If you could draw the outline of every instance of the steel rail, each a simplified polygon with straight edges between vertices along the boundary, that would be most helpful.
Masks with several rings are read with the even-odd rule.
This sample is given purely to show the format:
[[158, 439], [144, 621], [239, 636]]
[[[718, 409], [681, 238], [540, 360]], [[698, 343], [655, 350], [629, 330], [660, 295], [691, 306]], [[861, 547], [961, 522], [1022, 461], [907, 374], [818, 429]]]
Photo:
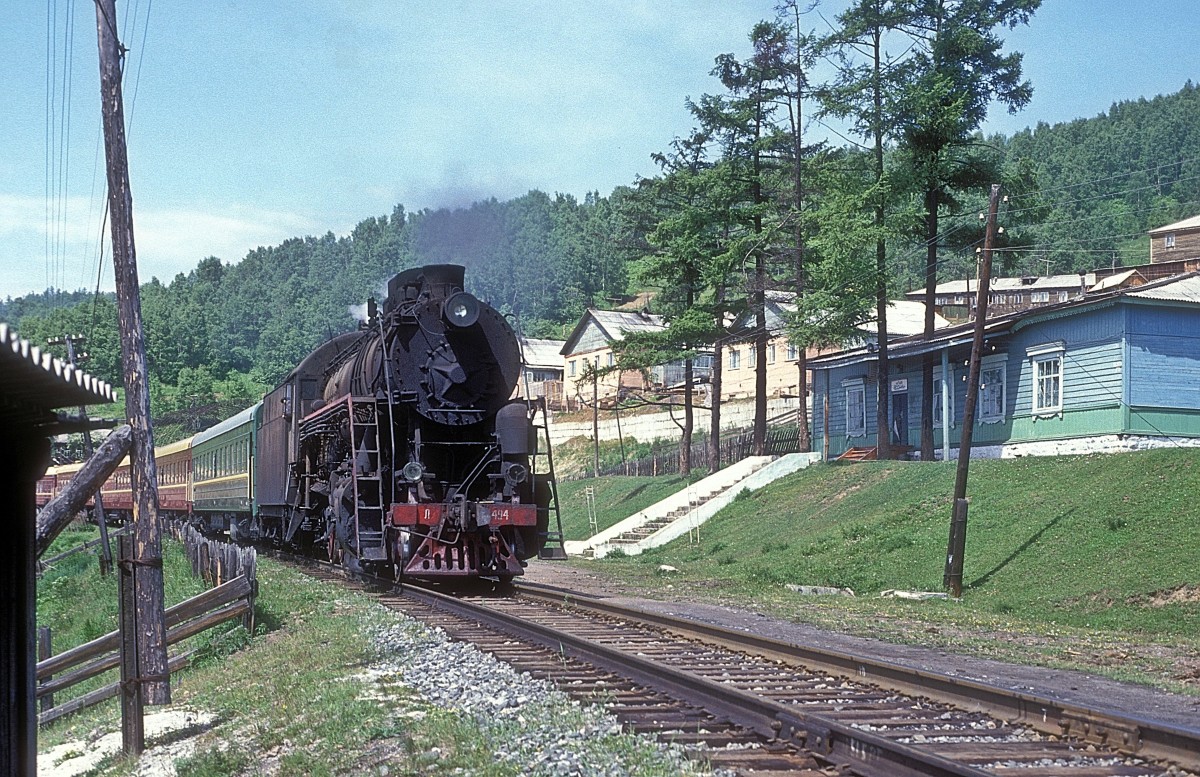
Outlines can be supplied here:
[[555, 586], [521, 581], [515, 588], [520, 595], [620, 618], [649, 623], [683, 635], [743, 652], [752, 651], [769, 658], [781, 659], [862, 681], [866, 680], [898, 692], [924, 696], [968, 710], [1023, 723], [1045, 734], [1067, 736], [1138, 757], [1171, 762], [1190, 770], [1200, 770], [1200, 728], [1187, 728], [1105, 708], [1079, 705], [1031, 693], [1015, 691], [976, 681], [871, 658], [800, 645], [685, 618], [646, 611]]
[[855, 774], [902, 777], [981, 777], [991, 773], [816, 715], [801, 713], [796, 708], [686, 672], [679, 671], [628, 652], [595, 643], [589, 639], [424, 588], [405, 586], [401, 594], [427, 605], [550, 648], [691, 703], [771, 739], [794, 742], [824, 762], [849, 765]]

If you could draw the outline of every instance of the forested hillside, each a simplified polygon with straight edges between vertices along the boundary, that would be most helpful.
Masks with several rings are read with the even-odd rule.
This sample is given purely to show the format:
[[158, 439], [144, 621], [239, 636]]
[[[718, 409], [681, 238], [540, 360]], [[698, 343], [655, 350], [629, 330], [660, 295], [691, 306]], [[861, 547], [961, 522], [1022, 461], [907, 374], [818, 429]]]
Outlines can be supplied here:
[[1149, 244], [1146, 231], [1200, 213], [1200, 89], [1189, 81], [1177, 94], [1117, 103], [1101, 116], [1051, 126], [1044, 124], [997, 141], [1009, 160], [1027, 160], [1034, 173], [1037, 193], [1013, 204], [1016, 209], [1031, 208], [1033, 245], [1016, 263], [1019, 270], [1034, 273], [1084, 271], [1093, 268], [1149, 262]]
[[[387, 278], [406, 267], [445, 262], [466, 264], [469, 289], [518, 320], [527, 335], [561, 337], [587, 306], [608, 306], [645, 284], [670, 289], [673, 282], [645, 262], [646, 256], [670, 254], [667, 214], [690, 213], [683, 197], [689, 186], [727, 186], [730, 179], [704, 179], [698, 172], [719, 172], [719, 165], [692, 168], [686, 186], [679, 183], [686, 169], [664, 163], [663, 179], [583, 199], [534, 191], [505, 203], [492, 199], [463, 208], [408, 212], [399, 204], [390, 215], [366, 218], [349, 234], [298, 237], [236, 257], [205, 257], [188, 273], [143, 284], [143, 300], [155, 413], [193, 429], [257, 399], [319, 341], [357, 325], [351, 308], [380, 293]], [[1024, 243], [1008, 254], [1006, 271], [1045, 274], [1148, 261], [1147, 229], [1200, 213], [1200, 93], [1191, 82], [1175, 95], [1118, 103], [1102, 116], [1051, 126], [1043, 124], [1009, 138], [993, 137], [984, 143], [1008, 170], [1021, 170], [1025, 181], [1008, 212]], [[0, 303], [0, 318], [15, 324], [22, 336], [38, 344], [65, 333], [87, 334], [91, 373], [120, 384], [115, 305], [111, 296], [49, 291]], [[922, 244], [919, 233], [892, 239], [887, 251], [896, 291], [921, 274], [913, 259]], [[839, 221], [828, 221], [813, 227], [812, 257], [837, 241]], [[860, 152], [825, 147], [810, 153], [812, 164], [835, 158], [846, 169]], [[962, 273], [965, 260], [948, 259], [940, 265], [943, 277]], [[887, 163], [890, 169], [904, 164], [902, 150], [888, 146]], [[818, 172], [812, 176], [817, 203], [829, 181]], [[788, 287], [786, 272], [768, 283]], [[720, 227], [728, 236], [737, 223], [729, 220]]]
[[[155, 414], [196, 429], [256, 400], [323, 339], [358, 326], [354, 313], [371, 295], [382, 299], [388, 278], [406, 268], [431, 263], [456, 263], [468, 266], [468, 287], [513, 317], [530, 336], [561, 334], [561, 323], [575, 320], [588, 305], [599, 305], [625, 291], [628, 252], [621, 242], [628, 233], [614, 204], [623, 196], [620, 190], [607, 199], [592, 194], [582, 204], [569, 196], [551, 197], [536, 191], [506, 203], [490, 200], [457, 210], [429, 210], [408, 214], [398, 205], [390, 216], [366, 218], [347, 236], [296, 237], [273, 247], [258, 248], [236, 263], [210, 257], [166, 283], [154, 278], [142, 286], [142, 302]], [[15, 323], [22, 336], [38, 344], [66, 333], [87, 335], [88, 371], [120, 385], [120, 360], [113, 295], [46, 293], [8, 301], [0, 305], [0, 317]]]

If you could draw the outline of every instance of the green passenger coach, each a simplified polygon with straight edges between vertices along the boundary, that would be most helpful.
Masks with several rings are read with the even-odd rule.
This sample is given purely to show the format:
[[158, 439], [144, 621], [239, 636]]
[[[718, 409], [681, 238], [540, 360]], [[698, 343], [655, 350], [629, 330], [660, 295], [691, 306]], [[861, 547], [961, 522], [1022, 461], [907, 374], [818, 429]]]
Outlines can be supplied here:
[[255, 428], [261, 409], [260, 402], [215, 426], [196, 435], [193, 441], [192, 455], [193, 478], [193, 511], [197, 514], [204, 514], [210, 527], [230, 530], [232, 538], [237, 539], [238, 530], [246, 525], [255, 508], [253, 474], [253, 460], [255, 453]]

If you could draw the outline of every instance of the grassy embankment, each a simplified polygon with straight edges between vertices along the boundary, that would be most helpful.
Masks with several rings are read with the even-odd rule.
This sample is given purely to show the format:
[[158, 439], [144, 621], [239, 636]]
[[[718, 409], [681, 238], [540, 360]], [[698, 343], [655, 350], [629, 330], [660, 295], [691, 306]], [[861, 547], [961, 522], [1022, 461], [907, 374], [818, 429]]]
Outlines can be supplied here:
[[[1138, 453], [972, 462], [968, 490], [970, 503], [963, 601], [908, 601], [878, 598], [887, 589], [941, 591], [955, 465], [899, 462], [815, 466], [740, 498], [702, 527], [698, 544], [682, 539], [640, 556], [576, 563], [617, 576], [636, 589], [741, 604], [795, 619], [861, 634], [964, 651], [1009, 660], [1097, 669], [1111, 675], [1200, 693], [1200, 509], [1194, 497], [1200, 489], [1200, 450], [1173, 449]], [[593, 484], [608, 524], [645, 506], [637, 497], [668, 483], [645, 478], [609, 478], [600, 483], [581, 481], [560, 484], [565, 533], [571, 539], [587, 534], [580, 490]], [[852, 588], [858, 597], [802, 597], [784, 588], [787, 583]], [[657, 568], [663, 563], [679, 568], [667, 581]]]
[[[529, 704], [508, 718], [482, 721], [452, 710], [432, 706], [400, 683], [394, 674], [372, 675], [370, 671], [381, 659], [377, 635], [384, 629], [417, 628], [363, 594], [314, 579], [260, 557], [256, 635], [239, 626], [195, 638], [200, 653], [192, 667], [173, 677], [172, 705], [216, 714], [216, 727], [198, 736], [196, 751], [177, 762], [178, 773], [187, 777], [269, 773], [300, 776], [348, 773], [518, 775], [523, 765], [495, 758], [498, 749], [511, 744], [527, 718], [551, 720], [568, 732], [586, 725], [579, 707], [566, 702]], [[100, 578], [94, 554], [80, 553], [48, 572], [39, 585], [38, 621], [53, 625], [57, 652], [116, 627], [116, 594], [114, 577]], [[680, 768], [644, 739], [609, 733], [586, 742], [595, 763], [623, 763], [632, 775], [677, 775]], [[70, 742], [68, 755], [88, 751], [99, 734], [120, 730], [118, 703], [110, 701], [60, 721], [40, 733], [39, 749]], [[168, 605], [201, 591], [177, 543], [164, 542], [164, 570]], [[48, 556], [96, 536], [93, 528], [64, 532]], [[131, 774], [136, 764], [114, 756], [90, 774]]]

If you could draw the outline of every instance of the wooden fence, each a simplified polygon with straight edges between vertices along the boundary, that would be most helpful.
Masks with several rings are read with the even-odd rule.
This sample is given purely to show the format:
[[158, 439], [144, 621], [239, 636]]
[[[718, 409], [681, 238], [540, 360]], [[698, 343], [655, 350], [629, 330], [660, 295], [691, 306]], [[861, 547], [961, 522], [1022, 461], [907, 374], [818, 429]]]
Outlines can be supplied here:
[[[600, 468], [600, 476], [611, 475], [654, 476], [679, 473], [679, 445], [649, 457], [611, 464]], [[771, 455], [780, 455], [799, 451], [799, 436], [797, 426], [789, 425], [768, 428], [766, 434], [766, 454]], [[742, 431], [720, 440], [720, 459], [723, 467], [749, 457], [753, 448], [753, 431]], [[709, 469], [710, 453], [706, 440], [691, 444], [691, 463], [694, 468]], [[589, 469], [575, 477], [566, 479], [583, 479], [594, 476], [593, 470]]]
[[[76, 554], [98, 546], [103, 542], [103, 538], [98, 538], [57, 554], [49, 558], [39, 560], [38, 565], [38, 573], [39, 577], [45, 569], [57, 562]], [[133, 526], [130, 524], [108, 533], [110, 540], [117, 538], [132, 531]]]
[[[253, 630], [254, 603], [257, 591], [255, 550], [206, 538], [190, 527], [170, 523], [167, 530], [184, 544], [195, 574], [216, 587], [167, 609], [164, 614], [169, 647], [213, 627], [239, 617], [248, 630]], [[121, 689], [120, 682], [111, 683], [59, 705], [53, 705], [54, 694], [120, 666], [121, 631], [117, 630], [37, 663], [37, 697], [43, 701], [38, 723], [43, 725], [71, 713], [118, 695]], [[169, 657], [168, 670], [173, 673], [185, 667], [193, 655], [194, 650]]]
[[[167, 531], [184, 546], [186, 554], [191, 564], [193, 575], [201, 578], [211, 585], [219, 585], [238, 576], [245, 576], [256, 582], [256, 552], [254, 548], [235, 544], [207, 537], [192, 526], [183, 522], [174, 521], [167, 524]], [[252, 622], [247, 626], [252, 630]]]

